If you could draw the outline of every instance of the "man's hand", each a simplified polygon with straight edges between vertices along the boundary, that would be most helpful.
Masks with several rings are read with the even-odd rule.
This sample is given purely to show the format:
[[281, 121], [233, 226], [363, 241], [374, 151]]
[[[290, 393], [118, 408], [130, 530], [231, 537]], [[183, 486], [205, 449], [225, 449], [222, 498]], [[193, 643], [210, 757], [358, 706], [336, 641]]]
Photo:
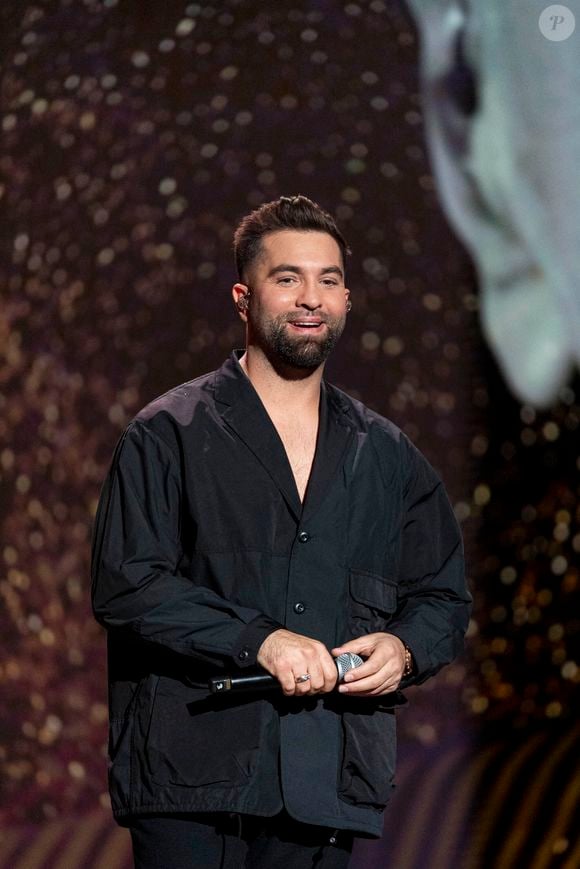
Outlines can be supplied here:
[[[258, 663], [279, 680], [285, 695], [290, 696], [302, 696], [328, 692], [333, 689], [337, 681], [337, 667], [327, 649], [321, 642], [292, 632], [285, 629], [279, 629], [272, 632], [261, 645], [257, 657]], [[296, 684], [296, 678], [304, 674], [310, 674], [310, 680]]]
[[403, 642], [397, 637], [391, 634], [381, 632], [370, 634], [351, 640], [340, 647], [332, 649], [332, 654], [336, 656], [345, 652], [352, 652], [368, 658], [364, 664], [347, 672], [343, 682], [339, 687], [339, 692], [361, 697], [376, 696], [389, 693], [397, 689], [402, 677], [405, 665], [405, 648]]

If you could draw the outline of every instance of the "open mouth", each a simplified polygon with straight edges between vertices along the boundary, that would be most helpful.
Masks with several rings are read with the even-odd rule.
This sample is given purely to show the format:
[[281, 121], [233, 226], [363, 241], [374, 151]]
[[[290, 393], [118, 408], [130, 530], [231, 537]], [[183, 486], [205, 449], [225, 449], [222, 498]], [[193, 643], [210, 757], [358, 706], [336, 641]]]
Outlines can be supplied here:
[[323, 321], [317, 320], [304, 320], [302, 321], [290, 321], [289, 324], [294, 330], [301, 332], [314, 332], [321, 331], [323, 326], [325, 325]]

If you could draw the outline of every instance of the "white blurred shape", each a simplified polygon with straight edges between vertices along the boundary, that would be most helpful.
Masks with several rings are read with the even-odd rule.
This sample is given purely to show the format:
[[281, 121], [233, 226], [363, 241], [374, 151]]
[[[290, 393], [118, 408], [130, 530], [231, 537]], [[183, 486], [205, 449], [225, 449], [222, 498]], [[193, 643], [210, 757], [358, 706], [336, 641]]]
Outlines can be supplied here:
[[[472, 255], [479, 275], [483, 331], [513, 392], [521, 401], [544, 408], [557, 399], [558, 392], [580, 359], [580, 29], [559, 43], [547, 39], [540, 30], [539, 19], [547, 4], [537, 0], [408, 0], [421, 33], [421, 69], [426, 131], [440, 198], [451, 224]], [[568, 4], [578, 18], [580, 0], [571, 0]]]

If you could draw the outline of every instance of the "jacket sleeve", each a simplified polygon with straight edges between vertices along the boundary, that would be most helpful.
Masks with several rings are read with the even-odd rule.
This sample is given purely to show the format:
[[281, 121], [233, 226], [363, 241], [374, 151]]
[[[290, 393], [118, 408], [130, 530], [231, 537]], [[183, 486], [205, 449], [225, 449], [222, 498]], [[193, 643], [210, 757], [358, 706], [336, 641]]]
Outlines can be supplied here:
[[182, 553], [180, 538], [181, 480], [179, 461], [169, 446], [138, 420], [129, 426], [117, 446], [110, 471], [102, 490], [94, 528], [92, 558], [92, 601], [95, 618], [107, 629], [129, 630], [147, 642], [157, 643], [179, 653], [208, 660], [230, 658], [240, 667], [256, 664], [257, 651], [267, 635], [282, 626], [259, 611], [232, 603], [212, 591], [179, 574], [178, 566]]
[[403, 680], [402, 687], [423, 682], [456, 657], [463, 650], [463, 639], [468, 626], [472, 598], [466, 584], [461, 533], [441, 480], [419, 451], [403, 436], [401, 446], [406, 456], [402, 466], [408, 468], [404, 488], [404, 509], [398, 581], [398, 609], [388, 630], [406, 643], [412, 652], [415, 666], [413, 675]]

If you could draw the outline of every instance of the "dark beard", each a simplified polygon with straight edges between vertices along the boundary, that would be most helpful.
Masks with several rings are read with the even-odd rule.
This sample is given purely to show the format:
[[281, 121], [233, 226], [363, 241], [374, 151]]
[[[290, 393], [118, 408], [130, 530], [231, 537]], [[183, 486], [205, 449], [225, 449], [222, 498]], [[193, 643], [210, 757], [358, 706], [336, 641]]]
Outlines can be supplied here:
[[278, 363], [292, 368], [305, 370], [316, 369], [326, 360], [342, 334], [345, 323], [344, 319], [334, 319], [325, 321], [326, 331], [324, 338], [320, 340], [310, 339], [306, 336], [291, 337], [286, 327], [287, 321], [286, 316], [280, 316], [267, 324], [263, 332], [266, 354], [273, 364]]

